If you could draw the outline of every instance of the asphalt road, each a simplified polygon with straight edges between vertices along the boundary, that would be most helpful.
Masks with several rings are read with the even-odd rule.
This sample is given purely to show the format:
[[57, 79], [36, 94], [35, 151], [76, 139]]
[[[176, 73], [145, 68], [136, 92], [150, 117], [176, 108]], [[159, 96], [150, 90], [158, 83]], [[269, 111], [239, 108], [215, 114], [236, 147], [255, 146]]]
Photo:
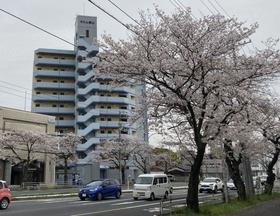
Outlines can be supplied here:
[[[97, 216], [120, 216], [118, 215], [125, 216], [148, 216], [159, 215], [159, 210], [160, 200], [151, 201], [145, 200], [141, 200], [133, 201], [131, 193], [127, 193], [122, 195], [121, 199], [110, 198], [100, 201], [80, 201], [78, 197], [37, 200], [16, 201], [12, 202], [8, 209], [0, 212], [0, 216], [88, 216], [92, 215]], [[185, 199], [187, 191], [185, 190], [177, 190], [171, 195], [173, 200], [173, 205], [179, 205], [185, 203]], [[208, 198], [210, 199], [217, 196], [221, 196], [221, 194], [210, 194], [205, 193], [198, 195], [202, 198]], [[163, 209], [168, 212], [169, 211], [168, 202], [164, 205], [167, 206]]]

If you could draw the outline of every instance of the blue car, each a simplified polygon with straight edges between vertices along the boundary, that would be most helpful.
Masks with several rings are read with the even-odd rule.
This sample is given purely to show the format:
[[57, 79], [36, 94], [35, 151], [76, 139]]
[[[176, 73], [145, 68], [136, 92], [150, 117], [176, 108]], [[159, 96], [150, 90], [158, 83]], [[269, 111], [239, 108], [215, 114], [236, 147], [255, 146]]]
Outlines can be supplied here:
[[106, 197], [116, 197], [118, 200], [120, 197], [122, 192], [120, 184], [115, 180], [111, 179], [106, 179], [104, 180], [95, 180], [91, 182], [85, 186], [81, 188], [80, 187], [79, 198], [82, 200], [90, 199], [93, 200], [101, 200]]

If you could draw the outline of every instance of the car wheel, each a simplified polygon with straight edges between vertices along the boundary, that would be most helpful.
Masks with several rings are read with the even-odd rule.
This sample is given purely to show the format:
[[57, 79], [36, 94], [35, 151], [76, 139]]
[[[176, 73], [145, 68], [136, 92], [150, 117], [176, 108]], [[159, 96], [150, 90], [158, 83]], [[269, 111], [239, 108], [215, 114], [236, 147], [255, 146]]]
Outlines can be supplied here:
[[215, 193], [216, 195], [217, 191], [217, 186], [215, 186], [215, 190], [214, 188], [213, 193]]
[[169, 193], [172, 194], [173, 192], [173, 188], [171, 186]]
[[164, 197], [164, 199], [167, 199], [168, 197], [168, 191], [166, 191]]
[[9, 200], [7, 198], [3, 198], [0, 202], [0, 209], [7, 209], [9, 205]]
[[134, 200], [138, 200], [138, 197], [133, 197]]
[[120, 191], [117, 191], [115, 196], [118, 200], [119, 199], [121, 195]]
[[154, 193], [151, 193], [150, 198], [151, 201], [154, 201], [155, 200], [155, 196]]
[[103, 198], [102, 192], [101, 194], [100, 192], [96, 195], [96, 199], [99, 201], [101, 201]]
[[199, 193], [203, 193], [203, 190], [199, 190]]
[[84, 197], [80, 197], [81, 202], [82, 201], [85, 201], [86, 198]]

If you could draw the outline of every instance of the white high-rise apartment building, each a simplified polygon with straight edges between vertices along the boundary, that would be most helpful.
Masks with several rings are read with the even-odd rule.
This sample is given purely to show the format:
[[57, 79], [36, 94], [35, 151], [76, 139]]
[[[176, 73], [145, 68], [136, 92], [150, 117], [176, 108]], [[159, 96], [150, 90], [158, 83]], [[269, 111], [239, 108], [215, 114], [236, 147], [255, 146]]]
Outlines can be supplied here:
[[145, 115], [140, 121], [131, 125], [128, 121], [128, 118], [141, 102], [141, 99], [145, 89], [144, 85], [133, 85], [122, 87], [118, 87], [111, 85], [112, 81], [109, 76], [96, 77], [96, 72], [92, 65], [92, 58], [98, 53], [97, 38], [97, 18], [88, 16], [77, 16], [75, 28], [75, 50], [44, 49], [40, 48], [35, 51], [34, 60], [33, 85], [32, 112], [54, 115], [56, 118], [56, 131], [60, 133], [74, 132], [84, 137], [83, 143], [78, 146], [77, 150], [80, 164], [86, 164], [89, 160], [89, 153], [104, 139], [119, 137], [119, 133], [134, 135], [147, 141], [147, 120]]

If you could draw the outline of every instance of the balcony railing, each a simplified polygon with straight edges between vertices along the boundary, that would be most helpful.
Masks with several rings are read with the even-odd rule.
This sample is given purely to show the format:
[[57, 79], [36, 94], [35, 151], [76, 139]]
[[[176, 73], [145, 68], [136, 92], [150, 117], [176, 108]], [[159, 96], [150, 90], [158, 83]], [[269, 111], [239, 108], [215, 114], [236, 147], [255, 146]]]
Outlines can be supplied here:
[[44, 82], [34, 82], [33, 84], [33, 88], [38, 89], [40, 88], [45, 89], [75, 89], [75, 84], [73, 83], [60, 83]]
[[75, 107], [71, 108], [67, 108], [55, 107], [32, 107], [32, 112], [46, 114], [73, 114], [75, 113], [74, 108]]
[[62, 59], [58, 59], [42, 58], [36, 58], [34, 61], [34, 65], [57, 65], [62, 66], [73, 67], [74, 69], [75, 65], [75, 60], [73, 59], [74, 60]]
[[75, 100], [75, 99], [74, 95], [51, 95], [43, 94], [39, 94], [37, 95], [33, 95], [32, 100], [35, 101], [67, 101], [74, 102]]
[[56, 77], [71, 78], [75, 78], [75, 74], [74, 71], [61, 71], [45, 70], [35, 70], [34, 73], [34, 77]]

